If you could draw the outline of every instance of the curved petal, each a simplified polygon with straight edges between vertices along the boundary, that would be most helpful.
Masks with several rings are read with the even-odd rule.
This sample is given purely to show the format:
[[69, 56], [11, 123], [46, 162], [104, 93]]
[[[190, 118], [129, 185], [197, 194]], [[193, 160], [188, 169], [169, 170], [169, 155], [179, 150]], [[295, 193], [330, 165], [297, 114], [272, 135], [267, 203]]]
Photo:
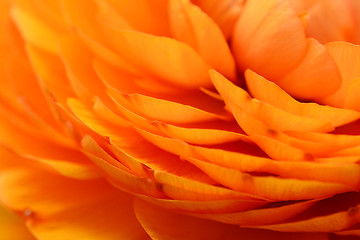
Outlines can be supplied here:
[[31, 13], [19, 7], [14, 7], [12, 10], [12, 16], [21, 32], [24, 38], [24, 39], [40, 48], [41, 48], [52, 53], [58, 53], [58, 40], [60, 35], [58, 31], [54, 30], [53, 27], [48, 25], [39, 19]]
[[310, 117], [323, 120], [330, 121], [333, 126], [336, 127], [343, 125], [356, 120], [360, 118], [360, 113], [358, 112], [346, 109], [330, 107], [331, 106], [325, 106], [314, 103], [302, 103], [297, 101], [293, 98], [286, 92], [274, 83], [267, 80], [263, 77], [248, 69], [245, 73], [246, 81], [247, 85], [252, 96], [261, 101], [266, 102], [272, 105], [280, 108], [288, 112], [296, 114], [302, 116]]
[[[170, 13], [169, 11], [170, 19], [170, 24], [173, 36], [177, 40], [185, 42], [199, 53], [210, 66], [229, 78], [230, 79], [235, 79], [236, 72], [235, 69], [235, 62], [225, 38], [219, 28], [201, 9], [194, 5], [188, 0], [170, 0], [169, 3]], [[218, 49], [214, 52], [212, 49]]]
[[27, 225], [36, 238], [42, 240], [78, 239], [82, 238], [91, 239], [123, 239], [121, 238], [144, 239], [146, 235], [137, 221], [132, 210], [132, 197], [129, 195], [115, 189], [102, 179], [81, 181], [67, 178], [52, 174], [41, 168], [29, 165], [25, 161], [13, 167], [2, 169], [0, 178], [2, 199], [4, 203], [17, 211], [26, 213], [27, 219]]
[[351, 82], [359, 78], [360, 78], [360, 70], [357, 66], [357, 64], [360, 60], [360, 46], [345, 42], [331, 42], [325, 45], [326, 48], [335, 61], [341, 75], [342, 81], [340, 88], [336, 92], [329, 96], [325, 98], [320, 100], [322, 103], [333, 106], [338, 107], [344, 107], [348, 92]]
[[239, 228], [238, 226], [224, 224], [196, 218], [169, 211], [159, 207], [154, 206], [143, 201], [135, 201], [135, 212], [139, 221], [149, 235], [154, 239], [165, 240], [169, 239], [178, 240], [187, 239], [191, 240], [206, 239], [212, 240], [221, 239], [242, 239], [265, 240], [273, 240], [271, 239], [285, 240], [289, 239], [296, 240], [308, 239], [309, 240], [328, 240], [327, 234], [288, 233], [283, 233], [261, 230], [252, 230]]
[[210, 68], [208, 64], [191, 48], [185, 44], [169, 38], [163, 37], [159, 37], [135, 31], [120, 30], [116, 30], [108, 28], [108, 34], [113, 42], [113, 45], [119, 55], [143, 72], [159, 79], [160, 80], [173, 85], [189, 89], [193, 88], [197, 88], [201, 86], [209, 86], [210, 82], [207, 73]]
[[210, 73], [211, 79], [216, 88], [229, 106], [235, 116], [235, 118], [243, 112], [245, 112], [253, 116], [259, 120], [267, 124], [271, 128], [282, 131], [290, 130], [315, 131], [328, 131], [332, 130], [330, 123], [325, 120], [306, 117], [297, 115], [290, 113], [266, 103], [261, 102], [255, 99], [252, 99], [246, 91], [232, 83], [220, 74], [211, 69]]
[[25, 223], [22, 219], [9, 210], [2, 206], [0, 206], [0, 233], [1, 237], [5, 239], [20, 240], [35, 240], [35, 237], [31, 234], [27, 228], [26, 229]]
[[288, 2], [284, 0], [248, 0], [246, 3], [242, 13], [238, 20], [234, 29], [234, 35], [232, 41], [233, 51], [240, 69], [244, 70], [249, 68], [257, 72], [273, 81], [277, 81], [295, 68], [304, 56], [307, 46], [301, 21]]
[[304, 57], [296, 68], [279, 81], [277, 81], [277, 84], [287, 91], [291, 95], [297, 98], [311, 100], [327, 96], [335, 92], [341, 84], [341, 79], [339, 71], [334, 61], [324, 46], [320, 44], [317, 40], [311, 38], [306, 40], [308, 45], [306, 53]]

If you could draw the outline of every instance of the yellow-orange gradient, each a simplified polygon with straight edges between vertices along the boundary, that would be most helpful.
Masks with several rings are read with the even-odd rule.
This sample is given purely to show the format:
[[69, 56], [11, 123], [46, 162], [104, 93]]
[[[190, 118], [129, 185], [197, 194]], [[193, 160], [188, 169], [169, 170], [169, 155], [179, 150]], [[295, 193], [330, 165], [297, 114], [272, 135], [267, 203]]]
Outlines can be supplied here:
[[343, 240], [360, 238], [360, 45], [360, 4], [358, 0], [43, 0], [0, 0], [0, 236], [7, 240], [55, 240], [80, 239], [93, 240], [142, 239], [177, 240], [187, 239], [300, 240]]

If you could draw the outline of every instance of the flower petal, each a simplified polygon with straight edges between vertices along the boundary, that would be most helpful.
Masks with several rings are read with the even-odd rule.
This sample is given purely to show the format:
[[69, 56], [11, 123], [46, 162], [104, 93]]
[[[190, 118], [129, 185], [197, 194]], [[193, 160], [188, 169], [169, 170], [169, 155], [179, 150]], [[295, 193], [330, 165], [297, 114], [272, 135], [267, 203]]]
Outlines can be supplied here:
[[[152, 120], [162, 121], [167, 123], [182, 124], [198, 122], [207, 121], [218, 119], [228, 120], [232, 118], [227, 114], [227, 113], [216, 106], [215, 105], [213, 109], [205, 110], [189, 105], [167, 100], [148, 96], [136, 93], [132, 94], [122, 94], [117, 96], [112, 94], [113, 99], [121, 103], [125, 101], [131, 106], [143, 115]], [[165, 111], [167, 114], [163, 114]]]
[[218, 166], [192, 158], [188, 158], [187, 160], [194, 164], [216, 181], [236, 191], [249, 194], [267, 199], [278, 201], [299, 200], [329, 197], [336, 194], [354, 190], [353, 188], [342, 184], [334, 183], [326, 183], [318, 181], [290, 179], [268, 176], [252, 176], [251, 174], [239, 172], [239, 171]]
[[215, 0], [192, 0], [192, 2], [199, 6], [204, 12], [212, 18], [215, 23], [219, 26], [227, 40], [229, 39], [233, 33], [233, 29], [235, 25], [236, 21], [241, 13], [242, 8], [245, 1], [243, 0], [236, 1], [230, 0], [221, 0], [223, 1]]
[[[172, 0], [169, 2], [170, 14], [170, 23], [172, 33], [175, 39], [185, 42], [187, 44], [197, 51], [210, 66], [229, 78], [230, 79], [235, 79], [236, 72], [235, 71], [235, 63], [226, 40], [218, 26], [213, 22], [211, 18], [206, 15], [201, 9], [194, 5], [188, 0]], [[218, 49], [214, 53], [213, 49]]]
[[187, 200], [207, 201], [212, 200], [222, 200], [245, 199], [250, 199], [254, 200], [258, 198], [249, 194], [245, 194], [233, 191], [227, 188], [219, 187], [204, 183], [173, 175], [165, 172], [155, 171], [154, 175], [155, 179], [161, 183], [163, 191], [170, 197], [174, 199]]
[[331, 232], [340, 231], [346, 229], [351, 226], [359, 222], [358, 206], [347, 211], [335, 213], [330, 215], [317, 217], [306, 220], [298, 221], [296, 222], [282, 223], [271, 225], [255, 226], [259, 228], [272, 230], [276, 231], [299, 232]]
[[[167, 0], [159, 0], [155, 1], [149, 0], [140, 0], [136, 2], [131, 1], [127, 1], [107, 0], [107, 1], [111, 8], [115, 10], [135, 29], [139, 31], [157, 35], [169, 36], [168, 16], [167, 12], [168, 2]], [[146, 19], [146, 21], [143, 20]]]
[[63, 239], [77, 239], [85, 237], [87, 239], [118, 239], [131, 237], [134, 239], [143, 239], [146, 235], [137, 221], [132, 210], [132, 197], [120, 191], [117, 191], [103, 180], [74, 180], [57, 175], [54, 175], [41, 168], [29, 165], [24, 160], [11, 168], [2, 169], [0, 178], [1, 186], [1, 195], [5, 204], [20, 212], [25, 212], [27, 219], [27, 224], [31, 231], [39, 240], [48, 239], [58, 240]]
[[20, 240], [35, 240], [35, 238], [29, 231], [26, 227], [24, 221], [13, 213], [7, 209], [3, 206], [0, 206], [0, 233], [1, 237], [5, 239]]
[[253, 226], [269, 224], [280, 223], [285, 221], [301, 213], [315, 204], [315, 201], [302, 201], [273, 207], [269, 206], [265, 206], [259, 209], [253, 209], [253, 210], [221, 214], [197, 214], [197, 216], [204, 218], [221, 222], [229, 224], [234, 224], [248, 226]]
[[244, 8], [242, 13], [237, 22], [234, 30], [234, 34], [232, 42], [233, 49], [239, 68], [244, 70], [249, 68], [253, 70], [275, 82], [295, 68], [299, 64], [305, 53], [307, 46], [303, 29], [301, 22], [297, 15], [288, 2], [283, 0], [248, 0]]
[[282, 131], [292, 130], [313, 131], [319, 131], [319, 132], [332, 130], [330, 123], [324, 120], [301, 116], [290, 113], [266, 103], [261, 102], [255, 99], [252, 99], [246, 91], [232, 83], [220, 74], [211, 69], [210, 73], [211, 79], [218, 91], [230, 108], [235, 117], [239, 116], [244, 112], [248, 113], [266, 124], [271, 128]]
[[356, 120], [360, 118], [360, 113], [350, 110], [340, 108], [336, 108], [328, 106], [324, 106], [314, 103], [303, 103], [299, 102], [294, 99], [286, 92], [274, 83], [267, 80], [263, 77], [248, 69], [245, 73], [246, 81], [247, 85], [252, 96], [261, 101], [265, 102], [289, 112], [300, 116], [304, 116], [332, 122], [333, 127], [337, 127], [348, 123]]
[[205, 239], [213, 240], [220, 239], [242, 239], [265, 240], [270, 240], [274, 239], [283, 240], [289, 239], [298, 240], [306, 239], [313, 240], [328, 240], [327, 235], [323, 234], [316, 234], [298, 233], [294, 234], [273, 232], [271, 231], [242, 229], [236, 226], [219, 223], [192, 217], [169, 211], [159, 207], [154, 206], [143, 201], [135, 201], [135, 212], [139, 221], [146, 231], [153, 239], [166, 240], [166, 239], [181, 240], [185, 238], [190, 240]]
[[195, 128], [187, 128], [159, 122], [152, 123], [159, 128], [162, 132], [166, 133], [169, 137], [179, 139], [186, 142], [194, 144], [209, 145], [214, 145], [219, 144], [236, 141], [243, 141], [248, 142], [249, 140], [247, 136], [243, 134], [230, 131], [221, 130], [217, 129]]
[[352, 81], [360, 78], [360, 70], [357, 66], [357, 64], [360, 60], [360, 46], [345, 42], [331, 42], [325, 45], [325, 46], [330, 54], [332, 56], [336, 63], [341, 75], [342, 81], [340, 88], [333, 94], [321, 100], [321, 103], [337, 107], [344, 107], [345, 102], [348, 96], [349, 87]]
[[31, 13], [19, 7], [14, 7], [11, 12], [14, 20], [21, 32], [24, 39], [40, 48], [41, 48], [52, 53], [58, 53], [58, 45], [57, 45], [60, 33], [52, 28], [54, 27], [46, 24]]
[[279, 81], [276, 83], [288, 92], [287, 93], [297, 98], [311, 100], [327, 96], [335, 92], [341, 84], [341, 79], [339, 71], [334, 61], [329, 54], [324, 46], [320, 44], [317, 40], [309, 38], [311, 39], [307, 39], [308, 48], [304, 57], [296, 68]]
[[[135, 31], [117, 30], [107, 28], [108, 34], [113, 42], [113, 46], [119, 55], [141, 71], [164, 82], [188, 89], [195, 88], [202, 86], [209, 86], [210, 82], [207, 73], [210, 68], [208, 64], [191, 48], [185, 44], [169, 38], [163, 37], [159, 37]], [[168, 66], [165, 68], [162, 66]]]

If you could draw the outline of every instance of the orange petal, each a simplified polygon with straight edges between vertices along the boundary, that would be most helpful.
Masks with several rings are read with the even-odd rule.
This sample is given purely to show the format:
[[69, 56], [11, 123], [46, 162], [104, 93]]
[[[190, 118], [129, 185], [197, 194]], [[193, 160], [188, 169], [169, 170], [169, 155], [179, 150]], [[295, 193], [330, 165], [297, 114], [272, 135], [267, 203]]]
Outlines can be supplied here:
[[345, 239], [347, 238], [343, 238], [339, 236], [352, 236], [354, 240], [356, 236], [357, 237], [360, 236], [360, 229], [353, 229], [351, 230], [347, 230], [335, 232], [336, 235], [338, 235], [338, 238], [333, 238], [336, 240], [340, 240]]
[[107, 106], [97, 97], [95, 97], [93, 108], [94, 113], [96, 113], [96, 115], [104, 120], [116, 125], [124, 127], [129, 126], [128, 122], [123, 118], [121, 117], [111, 109]]
[[142, 201], [135, 201], [135, 213], [140, 223], [151, 238], [155, 239], [164, 240], [168, 239], [179, 240], [186, 239], [191, 240], [206, 239], [210, 240], [223, 239], [238, 239], [271, 240], [275, 239], [282, 240], [292, 239], [293, 240], [301, 240], [305, 239], [312, 240], [327, 240], [327, 235], [319, 234], [295, 233], [297, 234], [287, 233], [283, 233], [261, 230], [256, 230], [242, 229], [237, 226], [219, 223], [192, 217], [169, 211]]
[[323, 120], [301, 116], [290, 113], [266, 103], [264, 103], [250, 97], [246, 91], [232, 83], [220, 74], [211, 69], [210, 73], [211, 79], [215, 86], [230, 108], [235, 117], [241, 117], [242, 112], [245, 112], [253, 116], [266, 124], [271, 128], [282, 131], [292, 130], [311, 131], [328, 131], [333, 130], [329, 122]]
[[159, 79], [159, 80], [184, 88], [197, 88], [201, 86], [209, 86], [210, 82], [207, 73], [210, 68], [208, 64], [191, 48], [185, 44], [169, 38], [155, 36], [139, 32], [122, 30], [117, 31], [113, 29], [107, 28], [107, 33], [113, 42], [113, 46], [116, 50], [118, 54], [138, 69], [146, 74]]
[[360, 182], [359, 178], [360, 174], [360, 165], [351, 163], [345, 164], [341, 164], [334, 162], [281, 162], [278, 164], [279, 170], [279, 177], [313, 180], [324, 182], [339, 183], [347, 185], [356, 189], [359, 187]]
[[[91, 166], [90, 166], [87, 158], [76, 149], [75, 150], [74, 145], [71, 147], [54, 142], [51, 138], [44, 138], [39, 134], [36, 135], [36, 132], [31, 132], [34, 126], [21, 124], [21, 122], [17, 122], [15, 118], [8, 114], [6, 117], [2, 116], [0, 119], [0, 129], [1, 133], [0, 138], [0, 142], [2, 146], [6, 146], [18, 154], [24, 157], [46, 162], [46, 158], [51, 161], [60, 161], [58, 166], [65, 166], [61, 163], [64, 161], [73, 161], [74, 166], [78, 164], [84, 166], [79, 166], [79, 169], [83, 167], [85, 168], [90, 167], [89, 170], [91, 170]], [[52, 166], [57, 165], [54, 163], [48, 163]], [[27, 128], [21, 128], [26, 126]], [[27, 131], [26, 129], [31, 130]]]
[[275, 82], [295, 68], [299, 64], [305, 53], [307, 46], [303, 29], [302, 24], [296, 13], [291, 7], [288, 1], [280, 0], [249, 0], [246, 4], [235, 26], [232, 44], [235, 56], [240, 69], [244, 70], [249, 68], [253, 70]]
[[209, 148], [192, 146], [192, 148], [196, 154], [188, 156], [184, 156], [185, 160], [189, 157], [195, 157], [206, 160], [208, 162], [212, 163], [216, 165], [238, 170], [242, 172], [266, 172], [277, 173], [276, 162], [269, 158], [256, 156], [249, 153], [244, 153], [229, 151], [227, 151], [220, 149]]
[[235, 152], [227, 151], [219, 149], [209, 149], [209, 148], [190, 146], [197, 153], [190, 156], [184, 156], [185, 159], [192, 158], [200, 159], [216, 165], [240, 171], [246, 173], [267, 173], [277, 175], [280, 177], [313, 180], [325, 182], [341, 183], [358, 189], [360, 183], [359, 178], [360, 170], [360, 166], [351, 162], [346, 164], [338, 161], [333, 160], [332, 162], [328, 160], [323, 162], [319, 161], [308, 162], [298, 161], [273, 161], [273, 159]]
[[163, 132], [169, 136], [169, 137], [179, 139], [186, 142], [194, 144], [209, 145], [214, 145], [219, 144], [236, 141], [242, 141], [249, 142], [248, 138], [246, 135], [234, 132], [216, 129], [196, 128], [187, 128], [159, 122], [152, 123], [159, 128]]
[[135, 236], [140, 239], [146, 236], [134, 215], [132, 207], [132, 197], [111, 187], [108, 183], [103, 180], [93, 180], [83, 181], [73, 180], [52, 174], [39, 168], [35, 168], [28, 165], [25, 162], [15, 167], [1, 172], [1, 195], [7, 205], [16, 210], [25, 214], [27, 225], [38, 239], [79, 239], [84, 237], [90, 240], [100, 239], [122, 239], [131, 236]]
[[273, 159], [277, 160], [286, 161], [310, 161], [314, 160], [314, 156], [308, 153], [307, 153], [300, 149], [279, 141], [276, 139], [267, 136], [257, 135], [253, 135], [249, 138], [252, 140], [265, 152]]
[[[277, 159], [292, 159], [305, 160], [304, 154], [306, 153], [315, 155], [319, 155], [330, 152], [333, 148], [325, 143], [308, 140], [304, 140], [292, 137], [280, 131], [275, 130], [269, 127], [260, 121], [234, 105], [232, 111], [240, 127], [249, 135], [251, 140], [257, 143], [259, 147], [271, 156]], [[230, 101], [230, 105], [232, 104]], [[303, 152], [303, 154], [299, 153]]]
[[228, 213], [236, 211], [244, 211], [256, 208], [264, 205], [268, 202], [265, 201], [245, 199], [227, 200], [198, 201], [194, 200], [184, 200], [164, 199], [152, 198], [145, 196], [138, 196], [138, 197], [158, 206], [171, 210], [192, 213], [208, 214], [213, 213]]
[[0, 234], [4, 239], [21, 240], [35, 240], [35, 238], [29, 231], [26, 227], [24, 221], [12, 212], [2, 206], [0, 206]]
[[354, 79], [349, 85], [347, 96], [346, 98], [344, 107], [346, 108], [353, 109], [357, 111], [360, 111], [360, 97], [358, 93], [359, 93], [360, 89], [360, 78], [356, 79]]
[[217, 0], [192, 0], [192, 2], [199, 6], [207, 15], [209, 15], [222, 31], [227, 40], [229, 39], [233, 33], [233, 29], [243, 7], [243, 3], [246, 2], [242, 0], [238, 1], [226, 0], [221, 1]]
[[341, 75], [342, 81], [340, 88], [333, 94], [323, 99], [321, 99], [321, 103], [337, 107], [344, 107], [345, 103], [351, 82], [355, 80], [360, 78], [360, 70], [356, 65], [360, 60], [360, 46], [345, 42], [332, 42], [325, 45], [326, 48], [335, 61]]
[[75, 93], [81, 98], [87, 99], [91, 99], [95, 95], [103, 98], [105, 87], [102, 83], [96, 76], [95, 72], [92, 65], [92, 56], [90, 52], [85, 48], [80, 40], [75, 37], [70, 37], [61, 39], [59, 49], [61, 57], [66, 69], [68, 79]]
[[337, 0], [331, 1], [317, 1], [315, 5], [309, 10], [309, 22], [306, 31], [307, 36], [313, 37], [323, 44], [333, 41], [342, 41], [351, 42], [354, 40], [355, 30], [355, 25], [354, 21], [352, 17], [352, 10], [349, 1]]
[[130, 26], [129, 22], [124, 19], [112, 5], [109, 1], [107, 1], [95, 0], [95, 1], [97, 8], [97, 19], [100, 25], [102, 24], [106, 24], [116, 29], [134, 29]]
[[261, 76], [250, 70], [246, 70], [245, 74], [247, 85], [252, 96], [261, 101], [265, 102], [282, 109], [285, 111], [301, 116], [309, 117], [331, 122], [334, 128], [348, 123], [356, 120], [360, 118], [360, 114], [357, 112], [345, 109], [340, 108], [336, 108], [328, 106], [324, 106], [314, 103], [303, 103], [299, 102], [294, 99], [286, 92], [274, 83], [267, 80]]
[[136, 2], [130, 1], [126, 1], [108, 0], [110, 7], [115, 10], [123, 18], [135, 29], [141, 32], [149, 33], [155, 35], [169, 36], [168, 16], [167, 12], [168, 4], [168, 0], [159, 0], [155, 2], [150, 0], [140, 0]]
[[220, 200], [243, 199], [258, 199], [257, 197], [249, 194], [240, 193], [226, 188], [214, 186], [209, 184], [203, 183], [174, 175], [166, 172], [154, 171], [154, 178], [162, 184], [162, 190], [170, 197], [174, 199], [187, 200], [207, 201], [210, 200]]
[[308, 141], [316, 142], [325, 144], [329, 147], [328, 151], [324, 152], [324, 153], [328, 155], [335, 151], [337, 151], [346, 148], [354, 147], [360, 144], [360, 136], [356, 135], [335, 134], [331, 133], [330, 134], [326, 133], [313, 133], [303, 132], [289, 131], [286, 133], [290, 136]]
[[70, 108], [77, 117], [91, 129], [95, 132], [103, 136], [111, 137], [113, 136], [117, 136], [116, 131], [120, 129], [122, 129], [122, 134], [123, 132], [125, 138], [125, 132], [128, 132], [130, 137], [131, 131], [126, 128], [125, 129], [126, 125], [115, 125], [108, 122], [106, 122], [99, 117], [95, 115], [95, 113], [91, 110], [90, 106], [88, 106], [82, 102], [74, 98], [69, 98], [67, 102]]
[[67, 97], [75, 96], [71, 88], [66, 75], [65, 69], [62, 64], [61, 59], [56, 56], [48, 54], [43, 50], [30, 44], [30, 45], [25, 46], [31, 63], [33, 68], [36, 73], [38, 78], [41, 79], [40, 83], [45, 92], [58, 102], [64, 104]]
[[280, 223], [285, 221], [301, 213], [305, 210], [314, 205], [315, 201], [301, 201], [303, 202], [292, 203], [281, 206], [270, 207], [265, 206], [260, 209], [255, 209], [247, 211], [237, 212], [222, 214], [197, 214], [196, 216], [229, 224], [236, 224], [242, 226], [253, 226], [269, 224]]
[[[150, 196], [158, 198], [162, 198], [166, 197], [160, 188], [159, 184], [149, 177], [140, 176], [140, 177], [130, 173], [118, 167], [119, 164], [114, 165], [107, 161], [101, 158], [96, 156], [89, 153], [88, 155], [95, 164], [101, 169], [108, 180], [111, 184], [118, 188], [122, 190], [133, 194], [134, 193]], [[112, 158], [111, 162], [116, 162], [116, 160]], [[87, 149], [91, 148], [91, 146], [85, 146]], [[110, 156], [106, 157], [109, 158]]]
[[304, 99], [315, 99], [328, 96], [336, 91], [341, 86], [341, 79], [339, 71], [334, 61], [329, 54], [324, 46], [314, 39], [307, 39], [308, 48], [304, 57], [297, 67], [277, 82], [278, 85], [291, 95], [297, 98]]
[[[222, 119], [227, 120], [230, 118], [225, 111], [216, 112], [217, 109], [213, 109], [216, 111], [210, 112], [188, 105], [162, 99], [158, 98], [151, 97], [135, 93], [133, 94], [123, 95], [132, 106], [144, 115], [149, 118], [155, 120], [162, 121], [170, 123], [175, 123], [181, 124], [197, 122], [214, 120], [215, 119]], [[166, 114], [163, 113], [166, 112]]]
[[[131, 146], [122, 146], [117, 143], [117, 139], [113, 138], [111, 142], [121, 154], [120, 159], [121, 160], [125, 157], [126, 159], [129, 158], [148, 167], [150, 171], [161, 171], [176, 175], [177, 176], [184, 177], [193, 180], [210, 184], [215, 183], [208, 176], [188, 162], [182, 160], [176, 155], [171, 154], [160, 149], [156, 147], [151, 143], [142, 138], [137, 142]], [[143, 146], [140, 148], [136, 147], [138, 146]], [[175, 141], [175, 143], [181, 143], [176, 141]], [[175, 144], [174, 147], [179, 146]], [[172, 143], [171, 139], [169, 143]], [[161, 140], [161, 138], [157, 140]], [[115, 150], [115, 154], [117, 154]]]
[[26, 10], [19, 7], [14, 7], [11, 12], [12, 16], [20, 31], [24, 39], [29, 42], [44, 50], [48, 51], [52, 53], [58, 53], [58, 40], [60, 35], [58, 31], [55, 30], [53, 26], [48, 25], [39, 19], [30, 12], [26, 11]]
[[344, 230], [353, 225], [359, 222], [360, 214], [359, 216], [358, 205], [357, 207], [352, 208], [347, 211], [340, 212], [324, 216], [315, 217], [310, 219], [297, 221], [294, 222], [282, 223], [271, 225], [255, 226], [259, 228], [272, 230], [276, 231], [299, 232], [334, 232]]
[[[235, 71], [235, 63], [226, 40], [218, 26], [199, 8], [187, 0], [172, 0], [169, 2], [170, 14], [170, 23], [172, 34], [174, 38], [187, 44], [197, 51], [210, 66], [229, 78], [230, 79], [235, 79], [236, 72]], [[216, 49], [216, 51], [212, 50]]]
[[318, 198], [329, 197], [335, 194], [354, 190], [352, 188], [343, 184], [331, 183], [326, 183], [317, 181], [290, 179], [267, 176], [263, 177], [255, 176], [235, 170], [214, 165], [207, 162], [189, 158], [188, 161], [189, 161], [198, 167], [216, 181], [237, 191], [250, 194], [264, 198], [279, 201], [296, 200], [300, 200]]
[[[117, 67], [134, 70], [129, 64], [112, 50], [111, 46], [103, 34], [99, 34], [99, 32], [102, 32], [101, 27], [101, 21], [97, 21], [96, 15], [98, 14], [97, 9], [104, 10], [103, 7], [97, 6], [94, 1], [80, 0], [76, 1], [66, 0], [62, 0], [61, 3], [67, 16], [69, 21], [73, 24], [75, 28], [79, 30], [79, 36], [84, 40], [84, 44], [88, 46], [96, 56], [110, 64]], [[88, 6], [82, 11], [78, 11], [78, 9], [81, 9], [84, 5]], [[102, 1], [97, 1], [102, 3], [103, 5], [107, 5]]]

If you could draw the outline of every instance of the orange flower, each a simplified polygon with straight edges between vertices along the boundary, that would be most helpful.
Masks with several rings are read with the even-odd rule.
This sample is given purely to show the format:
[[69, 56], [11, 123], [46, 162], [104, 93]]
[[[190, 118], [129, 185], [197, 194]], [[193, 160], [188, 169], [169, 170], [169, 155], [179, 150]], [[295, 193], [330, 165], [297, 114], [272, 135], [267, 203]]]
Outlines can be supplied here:
[[142, 0], [1, 0], [0, 5], [1, 56], [0, 121], [0, 201], [5, 208], [0, 208], [1, 234], [8, 239], [62, 240], [67, 239], [262, 239], [357, 239], [360, 235], [360, 130], [360, 46], [360, 3], [356, 0]]

